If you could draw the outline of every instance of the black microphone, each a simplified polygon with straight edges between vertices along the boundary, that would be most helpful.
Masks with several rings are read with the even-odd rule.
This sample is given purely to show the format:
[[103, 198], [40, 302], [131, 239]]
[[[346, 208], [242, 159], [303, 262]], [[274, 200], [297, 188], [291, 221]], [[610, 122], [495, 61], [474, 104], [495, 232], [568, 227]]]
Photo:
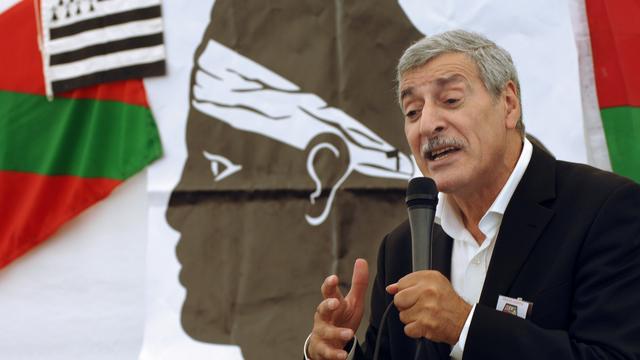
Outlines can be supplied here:
[[413, 271], [426, 270], [431, 269], [431, 255], [432, 233], [436, 207], [438, 200], [438, 191], [435, 182], [430, 178], [424, 177], [412, 178], [407, 188], [406, 201], [411, 231]]

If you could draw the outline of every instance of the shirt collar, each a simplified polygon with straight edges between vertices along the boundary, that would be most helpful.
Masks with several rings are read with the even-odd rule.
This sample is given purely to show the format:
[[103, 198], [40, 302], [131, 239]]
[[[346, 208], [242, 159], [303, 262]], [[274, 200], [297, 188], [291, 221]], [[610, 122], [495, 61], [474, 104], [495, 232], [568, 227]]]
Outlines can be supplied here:
[[[532, 156], [532, 144], [525, 137], [522, 151], [514, 169], [507, 181], [494, 201], [481, 220], [480, 223], [481, 231], [486, 218], [492, 214], [504, 215], [505, 210], [513, 195], [517, 186], [521, 180]], [[461, 231], [465, 229], [464, 225], [460, 216], [458, 207], [450, 200], [447, 194], [439, 193], [438, 196], [439, 200], [436, 209], [435, 222], [441, 225], [444, 231], [454, 239], [459, 237]]]

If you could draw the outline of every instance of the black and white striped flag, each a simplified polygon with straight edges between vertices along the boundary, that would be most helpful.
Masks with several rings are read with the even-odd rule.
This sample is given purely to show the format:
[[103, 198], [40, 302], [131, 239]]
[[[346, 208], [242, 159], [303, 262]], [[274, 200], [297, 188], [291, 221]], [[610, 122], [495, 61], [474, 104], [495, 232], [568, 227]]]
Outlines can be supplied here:
[[41, 18], [43, 41], [43, 56], [46, 86], [49, 95], [104, 82], [161, 75], [165, 74], [165, 49], [163, 41], [163, 25], [160, 0], [41, 0]]

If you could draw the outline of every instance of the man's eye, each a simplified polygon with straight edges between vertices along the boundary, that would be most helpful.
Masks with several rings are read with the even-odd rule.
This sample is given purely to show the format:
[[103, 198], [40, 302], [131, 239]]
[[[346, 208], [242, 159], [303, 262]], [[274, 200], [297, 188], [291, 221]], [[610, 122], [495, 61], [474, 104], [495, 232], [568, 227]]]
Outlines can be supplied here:
[[410, 110], [405, 114], [404, 115], [405, 117], [410, 120], [414, 120], [418, 115], [418, 110]]
[[418, 111], [416, 110], [411, 110], [407, 112], [406, 112], [405, 116], [409, 119], [412, 119], [416, 117], [418, 113]]
[[445, 101], [445, 102], [450, 105], [456, 104], [459, 100], [460, 99], [450, 98]]

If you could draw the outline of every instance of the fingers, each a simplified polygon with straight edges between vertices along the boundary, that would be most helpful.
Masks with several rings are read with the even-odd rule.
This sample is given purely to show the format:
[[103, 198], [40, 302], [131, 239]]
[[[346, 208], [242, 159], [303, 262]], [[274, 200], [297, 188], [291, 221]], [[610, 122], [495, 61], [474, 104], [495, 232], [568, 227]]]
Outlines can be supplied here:
[[395, 295], [399, 290], [398, 284], [396, 283], [392, 284], [391, 284], [386, 287], [386, 291], [391, 295]]
[[405, 324], [404, 331], [407, 336], [414, 338], [425, 337], [434, 340], [432, 337], [442, 323], [440, 318], [437, 313], [438, 311], [434, 305], [416, 304], [416, 305], [403, 310], [399, 311], [399, 318], [402, 323]]
[[404, 327], [404, 331], [407, 336], [415, 339], [420, 338], [424, 336], [428, 338], [428, 336], [426, 336], [425, 330], [420, 325], [418, 322], [414, 322], [410, 323]]
[[321, 287], [321, 292], [324, 299], [335, 298], [339, 300], [344, 299], [339, 288], [339, 278], [335, 275], [329, 275], [324, 281]]
[[319, 305], [316, 311], [318, 315], [322, 320], [327, 321], [331, 319], [336, 309], [338, 309], [340, 302], [337, 298], [329, 298], [322, 301]]
[[347, 359], [347, 353], [342, 349], [346, 343], [353, 338], [355, 332], [351, 329], [333, 325], [333, 315], [342, 310], [340, 308], [342, 301], [332, 297], [324, 300], [320, 303], [316, 311], [313, 330], [309, 345], [309, 354], [311, 358], [315, 360], [328, 359]]
[[420, 331], [422, 336], [427, 336], [425, 331], [434, 330], [442, 323], [443, 319], [439, 312], [442, 312], [442, 309], [438, 309], [438, 307], [434, 305], [417, 305], [406, 309], [399, 311], [399, 318], [402, 323], [408, 326], [408, 325], [417, 326]]
[[439, 276], [441, 276], [440, 272], [432, 270], [423, 270], [411, 273], [410, 273], [398, 280], [396, 284], [398, 285], [399, 290], [401, 290], [424, 283], [435, 282]]
[[412, 307], [417, 304], [419, 298], [419, 294], [415, 292], [412, 292], [405, 290], [396, 294], [393, 299], [393, 302], [396, 308], [401, 311]]
[[387, 292], [394, 294], [393, 301], [399, 312], [400, 321], [405, 324], [404, 330], [406, 335], [413, 338], [425, 337], [433, 341], [444, 342], [452, 345], [456, 343], [472, 306], [466, 303], [455, 291], [448, 280], [440, 273], [433, 271], [423, 271], [410, 274], [399, 280], [398, 283], [387, 286]]
[[309, 344], [309, 357], [314, 360], [345, 360], [349, 354], [346, 351], [340, 348], [336, 348], [335, 346], [316, 338], [315, 338], [313, 334]]
[[353, 331], [350, 329], [332, 326], [328, 325], [318, 326], [314, 331], [314, 335], [318, 335], [318, 338], [325, 342], [334, 344], [339, 343], [345, 343], [352, 339], [354, 335]]
[[369, 279], [369, 275], [368, 264], [366, 260], [362, 259], [357, 259], [354, 264], [354, 269], [353, 271], [351, 288], [347, 296], [353, 299], [357, 302], [360, 303], [364, 302], [365, 295], [367, 290]]
[[388, 285], [386, 290], [389, 294], [394, 295], [394, 303], [398, 309], [402, 310], [415, 305], [420, 298], [429, 299], [436, 297], [447, 289], [451, 287], [450, 283], [439, 271], [433, 271], [427, 270], [425, 271], [420, 271], [408, 274], [402, 278], [396, 283]]
[[[343, 350], [343, 348], [347, 342], [353, 338], [354, 334], [353, 330], [334, 326], [327, 322], [316, 319], [308, 348], [310, 357], [315, 360], [328, 359], [347, 359], [347, 352]], [[327, 299], [331, 301], [336, 299]]]

